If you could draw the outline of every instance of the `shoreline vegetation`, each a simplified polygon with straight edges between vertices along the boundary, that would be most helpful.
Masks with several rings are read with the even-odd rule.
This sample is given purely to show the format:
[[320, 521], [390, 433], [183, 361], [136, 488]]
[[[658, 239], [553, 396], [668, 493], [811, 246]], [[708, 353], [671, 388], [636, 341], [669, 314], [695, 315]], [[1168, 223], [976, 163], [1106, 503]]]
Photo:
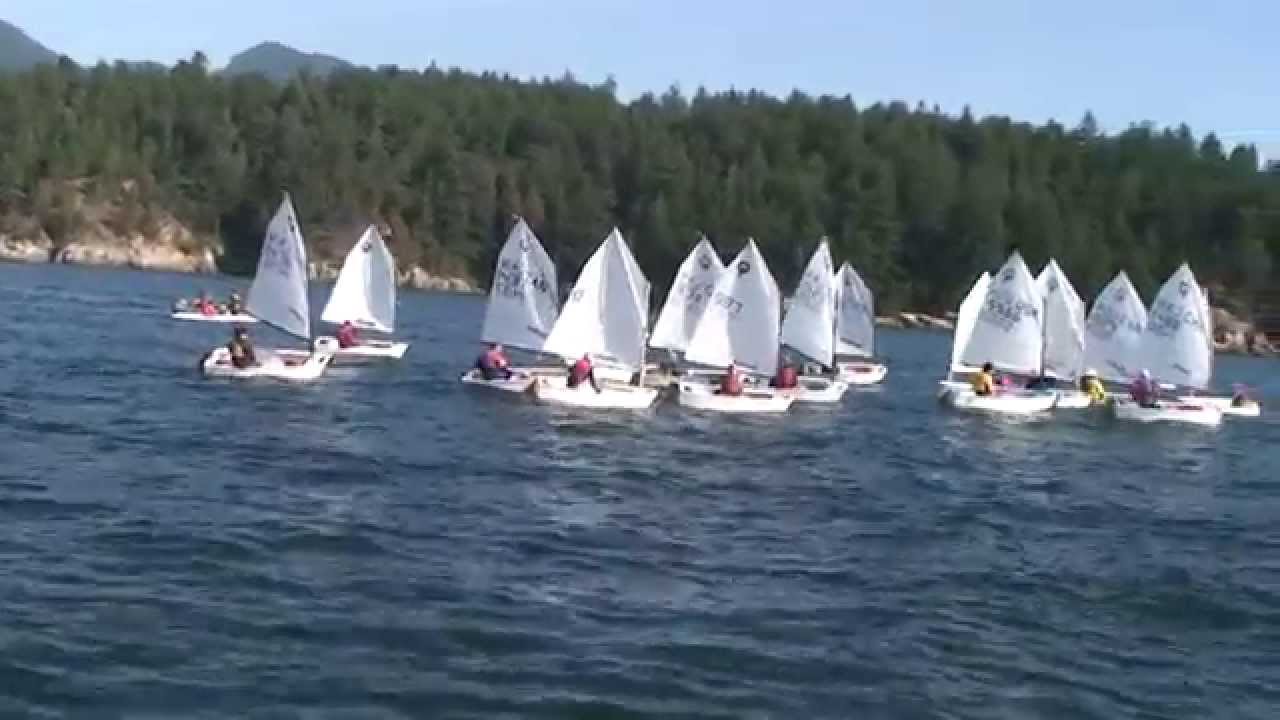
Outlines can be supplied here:
[[671, 90], [620, 101], [611, 82], [592, 86], [566, 76], [533, 80], [453, 69], [349, 68], [277, 78], [214, 72], [201, 52], [171, 67], [106, 64], [83, 68], [67, 58], [0, 75], [0, 258], [248, 275], [254, 271], [266, 222], [285, 189], [295, 198], [316, 278], [332, 277], [359, 232], [371, 222], [382, 230], [407, 286], [458, 292], [483, 290], [515, 214], [525, 217], [553, 257], [562, 280], [572, 278], [610, 227], [620, 227], [662, 298], [686, 252], [704, 232], [725, 257], [753, 236], [783, 289], [793, 288], [815, 243], [826, 236], [837, 261], [849, 260], [872, 288], [886, 324], [947, 329], [947, 317], [980, 271], [996, 266], [1016, 246], [1033, 267], [1055, 257], [1083, 296], [1090, 299], [1122, 268], [1145, 298], [1180, 262], [1189, 262], [1218, 305], [1235, 314], [1216, 325], [1222, 349], [1265, 351], [1248, 319], [1280, 316], [1263, 301], [1280, 277], [1280, 175], [1261, 171], [1255, 147], [1223, 145], [1215, 135], [1141, 122], [1109, 135], [1088, 112], [1073, 127], [1052, 121], [1040, 125], [898, 102], [859, 104], [849, 97]]

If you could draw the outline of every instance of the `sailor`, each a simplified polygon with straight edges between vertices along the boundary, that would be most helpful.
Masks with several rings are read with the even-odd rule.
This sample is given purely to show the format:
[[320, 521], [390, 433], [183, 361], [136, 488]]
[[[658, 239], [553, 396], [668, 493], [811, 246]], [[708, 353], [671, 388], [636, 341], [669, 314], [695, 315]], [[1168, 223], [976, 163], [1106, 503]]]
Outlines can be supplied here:
[[1145, 408], [1153, 408], [1157, 406], [1159, 392], [1157, 383], [1153, 380], [1148, 369], [1143, 368], [1130, 387], [1130, 395], [1134, 402]]
[[581, 358], [572, 365], [569, 370], [567, 385], [570, 389], [579, 387], [585, 381], [589, 381], [590, 385], [597, 393], [602, 391], [596, 379], [592, 363], [588, 354], [584, 354]]
[[972, 381], [972, 386], [976, 395], [983, 396], [990, 396], [995, 394], [994, 371], [993, 364], [987, 361], [982, 367], [980, 372], [975, 375]]
[[243, 309], [241, 298], [237, 292], [231, 292], [227, 305], [227, 310], [229, 314], [237, 315], [242, 313]]
[[741, 375], [734, 363], [730, 363], [721, 382], [718, 394], [734, 397], [741, 395], [743, 390], [743, 385]]
[[775, 377], [771, 382], [772, 386], [778, 389], [793, 389], [797, 387], [798, 383], [798, 379], [797, 372], [794, 366], [788, 363], [780, 366]]
[[1107, 397], [1105, 388], [1098, 378], [1095, 370], [1090, 368], [1085, 370], [1080, 381], [1080, 390], [1087, 394], [1092, 404], [1101, 404], [1105, 402]]
[[475, 366], [486, 381], [498, 379], [509, 379], [513, 374], [509, 367], [509, 362], [500, 343], [491, 343], [486, 351], [477, 358]]
[[228, 346], [232, 364], [239, 370], [258, 365], [253, 346], [249, 339], [247, 331], [244, 327], [236, 327], [233, 332], [233, 337]]
[[358, 328], [349, 320], [343, 322], [336, 334], [340, 348], [348, 348], [355, 347], [361, 344]]

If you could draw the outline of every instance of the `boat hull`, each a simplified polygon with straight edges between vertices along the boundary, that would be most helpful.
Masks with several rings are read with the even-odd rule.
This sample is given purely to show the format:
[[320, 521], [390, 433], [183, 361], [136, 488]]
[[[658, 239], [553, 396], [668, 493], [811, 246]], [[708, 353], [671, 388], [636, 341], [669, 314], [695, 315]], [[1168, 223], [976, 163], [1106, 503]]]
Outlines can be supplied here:
[[643, 410], [652, 406], [656, 400], [659, 392], [656, 388], [614, 384], [610, 382], [602, 382], [599, 393], [588, 383], [583, 383], [574, 388], [567, 387], [567, 378], [551, 378], [543, 377], [537, 379], [533, 386], [535, 396], [539, 402], [557, 405], [583, 408], [602, 409]]
[[1054, 409], [1086, 409], [1092, 406], [1093, 402], [1088, 394], [1078, 390], [1072, 389], [1058, 390], [1058, 399]]
[[683, 407], [698, 410], [726, 413], [785, 413], [794, 401], [793, 397], [776, 393], [771, 390], [745, 390], [741, 395], [735, 396], [717, 394], [715, 386], [707, 383], [680, 381], [677, 401]]
[[1220, 424], [1223, 414], [1216, 406], [1196, 401], [1177, 400], [1172, 402], [1161, 402], [1157, 407], [1151, 408], [1143, 407], [1129, 399], [1115, 398], [1111, 404], [1114, 416], [1120, 420], [1148, 423], [1157, 422], [1169, 422], [1207, 426], [1216, 426]]
[[226, 324], [254, 324], [259, 321], [252, 316], [244, 314], [219, 314], [207, 315], [197, 312], [174, 312], [169, 315], [173, 320]]
[[511, 378], [486, 380], [478, 369], [473, 369], [462, 375], [460, 381], [464, 384], [476, 387], [481, 387], [516, 394], [527, 392], [535, 380], [535, 376], [526, 370], [513, 368]]
[[224, 346], [213, 349], [201, 361], [201, 371], [206, 377], [240, 379], [267, 378], [294, 381], [311, 381], [319, 378], [332, 362], [333, 356], [332, 350], [321, 344], [317, 344], [317, 350], [311, 353], [304, 353], [305, 357], [301, 359], [292, 359], [276, 351], [266, 350], [258, 350], [259, 364], [245, 368], [237, 368], [231, 361], [230, 351]]
[[1057, 401], [1057, 394], [1053, 392], [1024, 392], [1020, 391], [1006, 392], [983, 396], [978, 395], [970, 388], [949, 387], [944, 387], [941, 400], [948, 406], [958, 410], [983, 412], [1010, 415], [1030, 415], [1050, 411]]
[[[369, 341], [356, 346], [345, 348], [338, 347], [334, 353], [336, 359], [348, 361], [397, 360], [402, 359], [410, 344], [401, 342]], [[309, 354], [304, 351], [296, 351], [289, 350], [281, 352], [289, 356], [296, 356]]]
[[836, 362], [836, 378], [850, 385], [869, 385], [881, 383], [887, 377], [888, 367], [882, 364], [863, 362]]
[[1196, 404], [1205, 404], [1215, 406], [1224, 416], [1247, 417], [1259, 417], [1261, 413], [1261, 404], [1255, 401], [1240, 405], [1234, 405], [1231, 397], [1219, 396], [1185, 396], [1179, 398], [1179, 401]]
[[801, 377], [798, 381], [798, 388], [778, 391], [778, 394], [791, 396], [798, 403], [821, 404], [832, 404], [840, 402], [849, 387], [844, 381], [822, 377]]

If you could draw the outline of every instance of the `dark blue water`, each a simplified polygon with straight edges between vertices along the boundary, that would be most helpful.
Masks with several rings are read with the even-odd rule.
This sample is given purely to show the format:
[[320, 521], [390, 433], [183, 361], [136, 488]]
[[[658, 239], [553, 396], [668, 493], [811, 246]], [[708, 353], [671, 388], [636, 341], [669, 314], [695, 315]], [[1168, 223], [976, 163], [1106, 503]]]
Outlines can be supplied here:
[[[483, 306], [480, 299], [405, 293], [399, 314], [411, 351], [401, 366], [343, 369], [309, 386], [208, 381], [197, 376], [195, 363], [226, 329], [168, 321], [165, 306], [177, 294], [230, 287], [221, 280], [56, 267], [0, 266], [0, 619], [0, 717], [615, 718], [1280, 718], [1280, 465], [1276, 413], [1211, 429], [1124, 426], [1087, 413], [1048, 422], [1010, 422], [942, 412], [931, 397], [949, 348], [945, 334], [882, 333], [892, 372], [883, 388], [852, 393], [838, 409], [798, 408], [782, 418], [692, 416], [669, 404], [637, 417], [560, 412], [462, 387], [455, 378], [471, 362]], [[1280, 406], [1275, 362], [1223, 357], [1217, 377], [1261, 385]]]

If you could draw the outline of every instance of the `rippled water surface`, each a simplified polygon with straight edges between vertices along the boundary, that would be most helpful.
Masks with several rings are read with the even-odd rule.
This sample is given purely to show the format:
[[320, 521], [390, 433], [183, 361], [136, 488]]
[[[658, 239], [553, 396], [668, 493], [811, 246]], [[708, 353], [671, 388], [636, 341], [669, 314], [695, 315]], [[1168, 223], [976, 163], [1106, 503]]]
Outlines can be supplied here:
[[[944, 334], [882, 333], [881, 346], [893, 369], [884, 387], [850, 394], [839, 408], [797, 408], [782, 418], [694, 416], [669, 403], [648, 414], [610, 416], [558, 411], [460, 386], [456, 375], [471, 363], [483, 307], [480, 299], [405, 293], [399, 306], [403, 335], [414, 343], [401, 366], [335, 370], [312, 386], [204, 381], [194, 365], [227, 329], [168, 321], [164, 309], [175, 294], [230, 288], [225, 280], [55, 267], [0, 266], [0, 460], [0, 717], [863, 718], [1278, 718], [1280, 713], [1280, 466], [1276, 414], [1207, 429], [1126, 426], [1087, 413], [1040, 422], [1009, 422], [943, 412], [931, 397], [949, 348]], [[1261, 385], [1280, 412], [1276, 362], [1222, 357], [1217, 378]], [[258, 344], [284, 339], [260, 329]]]

